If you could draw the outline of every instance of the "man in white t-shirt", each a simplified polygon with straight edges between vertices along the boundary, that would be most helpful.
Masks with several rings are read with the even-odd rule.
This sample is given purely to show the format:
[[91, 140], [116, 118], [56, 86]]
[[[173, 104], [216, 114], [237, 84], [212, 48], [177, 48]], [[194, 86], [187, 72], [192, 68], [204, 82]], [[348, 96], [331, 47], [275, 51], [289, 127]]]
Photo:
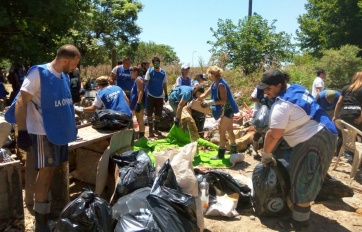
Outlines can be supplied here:
[[321, 91], [325, 90], [325, 85], [324, 81], [326, 77], [326, 73], [324, 69], [319, 69], [317, 72], [317, 76], [314, 81], [312, 87], [312, 95], [315, 99], [318, 96]]
[[[50, 231], [48, 224], [48, 218], [50, 211], [50, 200], [48, 196], [54, 172], [56, 168], [60, 163], [68, 160], [68, 142], [75, 140], [77, 132], [74, 116], [74, 112], [71, 95], [69, 87], [69, 73], [76, 69], [81, 56], [79, 50], [73, 45], [67, 44], [59, 48], [55, 59], [51, 62], [44, 65], [39, 65], [30, 69], [28, 74], [21, 87], [19, 96], [15, 104], [15, 117], [18, 128], [18, 136], [17, 140], [18, 146], [23, 149], [27, 149], [32, 145], [32, 151], [35, 158], [35, 169], [39, 171], [35, 183], [34, 203], [35, 219], [35, 231]], [[58, 97], [60, 100], [52, 101]]]

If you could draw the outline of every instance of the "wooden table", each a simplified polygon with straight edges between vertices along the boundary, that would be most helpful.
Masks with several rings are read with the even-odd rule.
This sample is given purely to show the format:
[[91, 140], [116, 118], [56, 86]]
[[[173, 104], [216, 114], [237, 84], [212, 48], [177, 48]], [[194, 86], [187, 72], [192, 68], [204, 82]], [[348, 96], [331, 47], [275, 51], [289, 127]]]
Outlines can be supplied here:
[[[95, 178], [96, 167], [101, 156], [110, 144], [111, 137], [118, 134], [134, 132], [128, 129], [119, 131], [106, 131], [96, 130], [89, 125], [78, 129], [78, 134], [79, 140], [69, 143], [69, 161], [61, 163], [61, 165], [56, 168], [52, 182], [51, 188], [52, 196], [52, 212], [58, 212], [63, 209], [65, 205], [69, 202], [69, 170], [74, 169], [74, 163], [75, 165], [75, 173], [77, 173], [77, 169], [81, 168], [81, 172], [87, 172]], [[34, 164], [35, 160], [33, 155], [27, 155], [25, 175], [25, 200], [26, 204], [33, 205], [33, 197], [37, 172], [34, 168]], [[125, 144], [120, 141], [116, 146], [125, 146], [129, 149], [132, 144]], [[92, 163], [92, 170], [87, 170], [90, 168], [85, 164], [94, 162]], [[82, 160], [78, 160], [80, 156]], [[28, 153], [31, 152], [29, 149]], [[74, 177], [77, 178], [76, 174]]]

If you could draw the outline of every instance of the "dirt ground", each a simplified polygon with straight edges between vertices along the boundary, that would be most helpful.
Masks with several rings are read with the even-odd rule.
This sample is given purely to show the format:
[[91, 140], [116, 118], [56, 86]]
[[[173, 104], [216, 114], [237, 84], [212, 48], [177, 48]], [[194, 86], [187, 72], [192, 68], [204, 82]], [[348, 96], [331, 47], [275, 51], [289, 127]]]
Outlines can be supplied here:
[[[344, 198], [340, 200], [332, 200], [320, 202], [315, 202], [312, 206], [311, 223], [308, 231], [318, 232], [327, 231], [362, 231], [362, 170], [360, 169], [357, 174], [356, 179], [352, 185], [355, 190], [354, 197]], [[220, 232], [249, 231], [280, 231], [277, 223], [280, 218], [259, 218], [254, 216], [253, 208], [239, 212], [241, 214], [233, 218], [219, 217], [205, 217], [205, 231]], [[234, 176], [242, 175], [251, 178], [253, 169], [258, 162], [251, 157], [247, 155], [245, 161], [232, 168], [218, 169]], [[335, 171], [330, 168], [329, 174], [346, 184], [349, 183], [349, 173], [351, 166], [344, 158]], [[82, 187], [90, 185], [74, 179], [71, 179], [70, 187], [71, 195], [71, 199], [76, 198], [81, 192]], [[32, 209], [24, 204], [25, 222], [26, 231], [32, 231], [32, 227], [34, 218]], [[335, 166], [333, 162], [331, 166]], [[95, 186], [90, 187], [94, 189]]]

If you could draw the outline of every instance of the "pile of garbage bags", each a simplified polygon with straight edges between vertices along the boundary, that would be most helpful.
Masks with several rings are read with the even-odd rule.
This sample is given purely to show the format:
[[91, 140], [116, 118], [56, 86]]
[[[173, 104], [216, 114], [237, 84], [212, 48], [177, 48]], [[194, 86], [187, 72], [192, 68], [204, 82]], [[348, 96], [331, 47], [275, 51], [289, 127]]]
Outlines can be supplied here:
[[192, 161], [197, 151], [197, 142], [186, 144], [183, 148], [155, 154], [156, 167], [153, 167], [150, 157], [144, 151], [131, 151], [113, 155], [112, 160], [117, 164], [120, 177], [116, 190], [116, 202], [113, 206], [88, 189], [64, 208], [57, 225], [57, 231], [172, 231], [182, 231], [189, 232], [204, 231], [204, 214], [201, 207], [201, 202], [199, 194], [199, 179], [206, 179], [210, 186], [209, 205], [206, 215], [213, 216], [223, 216], [232, 217], [239, 214], [235, 210], [252, 207], [251, 190], [248, 186], [241, 184], [228, 174], [220, 171], [201, 172], [197, 169], [193, 170]]

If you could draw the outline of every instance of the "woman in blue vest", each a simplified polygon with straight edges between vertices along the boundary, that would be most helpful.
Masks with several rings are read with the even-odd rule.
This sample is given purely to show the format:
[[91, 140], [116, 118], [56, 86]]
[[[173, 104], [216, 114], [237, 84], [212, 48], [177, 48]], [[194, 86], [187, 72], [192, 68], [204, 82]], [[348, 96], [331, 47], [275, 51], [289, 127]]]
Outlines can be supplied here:
[[213, 81], [211, 86], [205, 93], [201, 95], [201, 98], [205, 98], [209, 94], [211, 93], [211, 100], [204, 101], [200, 106], [205, 107], [212, 106], [212, 113], [215, 120], [221, 118], [219, 126], [220, 141], [217, 156], [210, 158], [214, 160], [219, 159], [223, 159], [226, 151], [226, 132], [228, 132], [230, 143], [230, 154], [237, 153], [237, 145], [235, 142], [235, 135], [233, 131], [233, 119], [234, 113], [238, 113], [239, 109], [235, 100], [232, 94], [229, 86], [225, 80], [221, 77], [223, 70], [216, 66], [212, 66], [208, 68], [206, 73], [209, 79]]
[[262, 154], [262, 162], [264, 166], [269, 163], [276, 164], [272, 155], [272, 151], [281, 137], [293, 148], [290, 163], [290, 175], [292, 191], [293, 210], [293, 214], [291, 219], [287, 221], [282, 221], [278, 224], [288, 230], [296, 230], [308, 228], [309, 224], [310, 210], [310, 202], [314, 201], [321, 187], [333, 157], [337, 139], [337, 131], [335, 125], [324, 110], [317, 103], [315, 99], [305, 87], [294, 84], [288, 84], [283, 73], [276, 70], [269, 70], [263, 73], [262, 79], [257, 87], [264, 90], [264, 93], [270, 98], [276, 97], [275, 103], [271, 107], [269, 129], [266, 134]]
[[129, 107], [129, 101], [126, 95], [122, 89], [118, 86], [113, 85], [109, 85], [107, 76], [99, 76], [96, 80], [99, 90], [96, 94], [96, 96], [92, 106], [86, 107], [80, 107], [74, 106], [76, 112], [92, 112], [97, 109], [104, 108], [113, 110], [121, 112], [128, 115], [132, 117], [132, 113]]
[[175, 87], [184, 86], [191, 86], [191, 79], [188, 75], [190, 68], [188, 65], [182, 65], [181, 70], [181, 76], [179, 76], [176, 80]]
[[136, 116], [139, 127], [139, 138], [145, 137], [144, 136], [145, 130], [144, 115], [144, 111], [146, 104], [146, 84], [143, 77], [143, 71], [142, 69], [135, 66], [130, 68], [130, 72], [131, 70], [131, 76], [134, 81], [134, 84], [131, 90], [130, 103], [130, 107]]

